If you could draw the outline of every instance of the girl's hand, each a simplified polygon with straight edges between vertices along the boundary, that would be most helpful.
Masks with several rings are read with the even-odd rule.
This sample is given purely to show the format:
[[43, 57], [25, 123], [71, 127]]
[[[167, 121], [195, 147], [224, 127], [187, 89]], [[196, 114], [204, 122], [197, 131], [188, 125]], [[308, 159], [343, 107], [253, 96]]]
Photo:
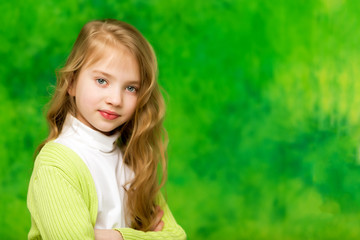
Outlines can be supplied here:
[[123, 240], [121, 233], [115, 230], [111, 229], [95, 229], [95, 240]]
[[158, 206], [156, 206], [156, 210], [157, 214], [155, 220], [155, 221], [152, 228], [150, 229], [153, 231], [160, 231], [162, 230], [164, 226], [164, 222], [161, 220], [164, 214], [163, 210]]
[[[115, 230], [111, 229], [95, 229], [95, 240], [123, 240], [121, 233]], [[158, 206], [156, 206], [156, 210], [157, 214], [152, 228], [151, 227], [151, 231], [160, 231], [162, 230], [164, 226], [164, 222], [161, 220], [164, 214], [163, 210]]]

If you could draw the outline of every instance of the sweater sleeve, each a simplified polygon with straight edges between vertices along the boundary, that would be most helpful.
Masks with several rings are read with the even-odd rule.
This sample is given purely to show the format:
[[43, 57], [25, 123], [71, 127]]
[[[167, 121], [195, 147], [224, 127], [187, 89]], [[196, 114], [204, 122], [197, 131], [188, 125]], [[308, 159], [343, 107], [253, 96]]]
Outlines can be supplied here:
[[32, 198], [28, 206], [33, 219], [41, 235], [42, 239], [94, 239], [94, 231], [91, 223], [89, 211], [83, 199], [77, 189], [64, 177], [64, 173], [58, 168], [51, 166], [42, 166], [37, 169], [37, 171], [30, 188]]
[[157, 240], [163, 239], [170, 240], [182, 240], [186, 239], [186, 234], [184, 230], [178, 225], [173, 216], [162, 194], [159, 194], [157, 201], [159, 205], [164, 212], [164, 217], [163, 215], [162, 221], [164, 222], [164, 226], [162, 231], [154, 232], [155, 231], [142, 232], [144, 231], [135, 230], [131, 228], [121, 228], [115, 230], [119, 231], [122, 235], [124, 240], [148, 240], [152, 239]]

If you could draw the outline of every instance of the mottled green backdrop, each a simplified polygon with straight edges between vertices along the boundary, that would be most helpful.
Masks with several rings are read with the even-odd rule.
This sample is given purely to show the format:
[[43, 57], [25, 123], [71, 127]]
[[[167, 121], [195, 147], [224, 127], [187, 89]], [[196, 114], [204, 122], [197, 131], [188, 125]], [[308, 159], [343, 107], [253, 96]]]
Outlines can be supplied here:
[[72, 1], [20, 1], [1, 1], [0, 6], [0, 185], [0, 239], [25, 239], [30, 225], [30, 217], [26, 207], [27, 187], [33, 162], [33, 153], [36, 147], [48, 134], [43, 111], [55, 80], [54, 70], [63, 64], [82, 25], [89, 20], [101, 18], [117, 18], [135, 25], [148, 39], [156, 50], [160, 68], [159, 81], [167, 92], [167, 110], [166, 126], [170, 136], [169, 159], [168, 202], [177, 220], [187, 232], [189, 239], [280, 239], [298, 240], [309, 239], [358, 239], [360, 235], [360, 161], [359, 153], [360, 124], [360, 3], [356, 0], [273, 1], [247, 0], [232, 1], [206, 0], [202, 1], [182, 0]]

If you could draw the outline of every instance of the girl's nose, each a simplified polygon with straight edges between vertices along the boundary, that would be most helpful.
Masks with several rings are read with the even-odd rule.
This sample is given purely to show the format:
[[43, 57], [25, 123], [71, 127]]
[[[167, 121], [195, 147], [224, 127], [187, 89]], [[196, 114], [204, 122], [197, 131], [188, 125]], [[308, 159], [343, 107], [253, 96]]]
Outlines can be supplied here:
[[121, 91], [116, 90], [112, 90], [114, 91], [111, 91], [107, 97], [106, 101], [107, 103], [117, 107], [122, 105], [122, 95]]

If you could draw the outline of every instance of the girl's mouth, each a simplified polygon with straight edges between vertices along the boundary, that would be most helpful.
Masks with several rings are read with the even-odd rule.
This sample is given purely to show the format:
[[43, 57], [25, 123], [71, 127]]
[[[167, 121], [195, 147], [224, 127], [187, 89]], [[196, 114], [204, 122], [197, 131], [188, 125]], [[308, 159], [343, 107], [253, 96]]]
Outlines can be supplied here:
[[105, 110], [99, 110], [99, 112], [105, 119], [109, 120], [113, 120], [119, 117], [120, 115], [114, 112]]

